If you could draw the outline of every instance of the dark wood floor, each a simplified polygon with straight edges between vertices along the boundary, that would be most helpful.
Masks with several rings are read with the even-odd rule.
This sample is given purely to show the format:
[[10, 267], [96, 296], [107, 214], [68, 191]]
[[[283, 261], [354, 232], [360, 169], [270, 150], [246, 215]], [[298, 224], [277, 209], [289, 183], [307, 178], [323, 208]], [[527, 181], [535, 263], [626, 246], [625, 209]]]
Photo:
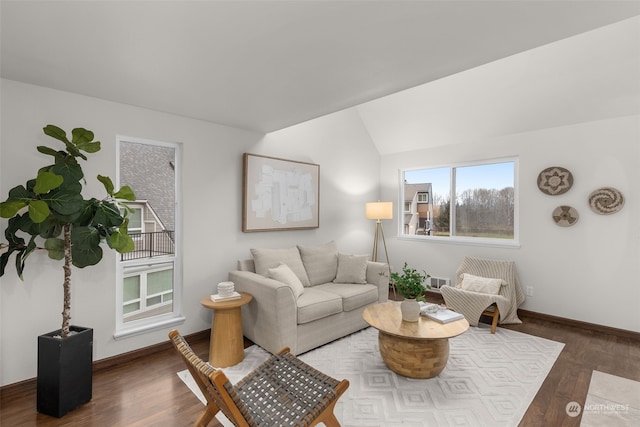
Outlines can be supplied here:
[[[2, 388], [0, 398], [0, 427], [25, 426], [188, 426], [193, 424], [204, 407], [183, 384], [175, 373], [185, 368], [174, 349], [168, 348], [140, 358], [99, 369], [94, 373], [92, 401], [59, 419], [39, 414], [35, 410], [35, 381], [27, 382]], [[590, 330], [551, 320], [522, 314], [523, 325], [504, 326], [510, 329], [565, 343], [565, 347], [522, 420], [519, 426], [579, 426], [580, 416], [572, 419], [565, 414], [565, 404], [574, 401], [584, 404], [592, 371], [596, 370], [640, 381], [640, 341], [624, 336]], [[198, 340], [191, 343], [194, 350], [204, 358], [208, 351], [208, 342], [206, 334], [200, 334]]]

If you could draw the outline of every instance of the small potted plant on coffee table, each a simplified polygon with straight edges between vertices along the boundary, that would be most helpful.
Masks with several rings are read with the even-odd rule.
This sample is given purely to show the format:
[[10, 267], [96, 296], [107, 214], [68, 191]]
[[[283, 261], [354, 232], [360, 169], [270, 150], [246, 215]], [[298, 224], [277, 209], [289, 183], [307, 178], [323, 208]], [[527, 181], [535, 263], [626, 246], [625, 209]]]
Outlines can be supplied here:
[[391, 280], [395, 289], [405, 298], [401, 303], [402, 320], [413, 322], [418, 321], [420, 313], [420, 306], [418, 301], [424, 301], [424, 294], [425, 290], [431, 287], [428, 285], [424, 285], [425, 280], [431, 276], [424, 271], [421, 273], [414, 268], [410, 268], [405, 261], [401, 274], [395, 272], [391, 274]]

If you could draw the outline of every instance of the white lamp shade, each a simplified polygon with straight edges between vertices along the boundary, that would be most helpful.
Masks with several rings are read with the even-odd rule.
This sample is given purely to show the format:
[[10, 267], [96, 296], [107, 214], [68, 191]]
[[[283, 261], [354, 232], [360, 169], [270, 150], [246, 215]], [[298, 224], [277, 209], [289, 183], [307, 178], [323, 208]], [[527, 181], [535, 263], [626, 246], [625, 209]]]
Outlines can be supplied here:
[[366, 218], [379, 220], [384, 219], [393, 219], [393, 202], [371, 202], [366, 204]]

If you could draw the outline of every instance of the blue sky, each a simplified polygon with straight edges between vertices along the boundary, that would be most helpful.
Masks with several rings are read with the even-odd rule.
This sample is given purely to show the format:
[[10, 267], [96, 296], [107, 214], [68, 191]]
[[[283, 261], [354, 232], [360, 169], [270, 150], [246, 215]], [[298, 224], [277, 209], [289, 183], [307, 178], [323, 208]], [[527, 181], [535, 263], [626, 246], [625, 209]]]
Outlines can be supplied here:
[[[468, 189], [477, 188], [501, 189], [514, 186], [514, 162], [510, 161], [500, 163], [486, 164], [471, 166], [461, 166], [456, 168], [457, 193], [459, 194]], [[432, 191], [437, 196], [443, 196], [448, 195], [450, 186], [450, 167], [437, 168], [405, 171], [404, 174], [405, 180], [409, 183], [432, 183]]]

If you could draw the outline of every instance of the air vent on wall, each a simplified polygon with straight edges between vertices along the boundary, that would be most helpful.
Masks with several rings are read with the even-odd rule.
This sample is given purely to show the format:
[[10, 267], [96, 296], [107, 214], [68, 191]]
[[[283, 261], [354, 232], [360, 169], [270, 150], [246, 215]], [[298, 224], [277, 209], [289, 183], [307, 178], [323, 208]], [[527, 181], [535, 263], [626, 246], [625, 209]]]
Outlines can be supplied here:
[[439, 292], [441, 287], [444, 286], [450, 285], [450, 279], [446, 278], [430, 277], [427, 282], [431, 287], [431, 291], [434, 291]]

